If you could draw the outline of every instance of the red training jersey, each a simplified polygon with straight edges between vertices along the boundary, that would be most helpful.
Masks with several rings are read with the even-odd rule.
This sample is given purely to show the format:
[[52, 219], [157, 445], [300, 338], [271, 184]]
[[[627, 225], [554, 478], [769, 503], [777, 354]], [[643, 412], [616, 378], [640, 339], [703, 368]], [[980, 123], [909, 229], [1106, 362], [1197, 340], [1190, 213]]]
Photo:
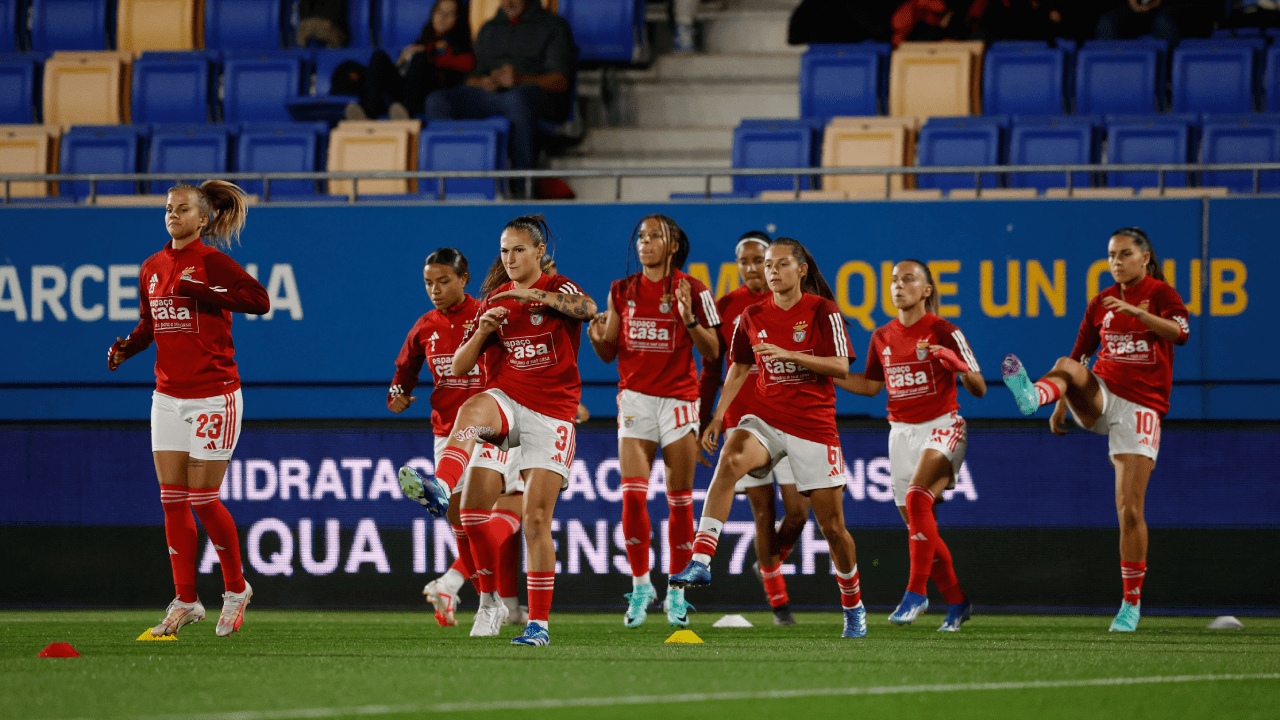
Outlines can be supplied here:
[[714, 329], [720, 326], [720, 318], [713, 296], [700, 281], [676, 269], [670, 278], [654, 282], [639, 272], [612, 284], [609, 295], [620, 318], [618, 345], [619, 388], [654, 396], [690, 401], [698, 398], [697, 371], [693, 356], [694, 345], [673, 293], [676, 286], [683, 280], [689, 281], [694, 315], [701, 325]]
[[[714, 412], [717, 392], [721, 386], [724, 361], [729, 355], [729, 348], [732, 341], [737, 319], [746, 308], [771, 294], [767, 289], [754, 294], [745, 286], [741, 286], [717, 299], [716, 304], [722, 323], [719, 327], [720, 353], [716, 358], [703, 358], [699, 386], [700, 410], [702, 427], [706, 427]], [[758, 376], [758, 369], [753, 363], [746, 381], [726, 412], [724, 423], [725, 428], [735, 427], [754, 397]]]
[[909, 328], [895, 318], [874, 332], [869, 345], [864, 373], [867, 380], [884, 382], [888, 393], [888, 416], [891, 421], [915, 424], [925, 422], [958, 410], [956, 375], [946, 369], [942, 362], [929, 353], [929, 345], [940, 345], [951, 350], [975, 372], [981, 371], [977, 361], [962, 332], [953, 324], [931, 313], [927, 313]]
[[[792, 308], [783, 311], [772, 296], [746, 308], [738, 319], [731, 350], [734, 363], [751, 364], [756, 362], [753, 346], [759, 343], [770, 343], [784, 349], [820, 357], [845, 357], [855, 359], [838, 307], [830, 300], [807, 293]], [[835, 423], [835, 395], [832, 377], [811, 371], [794, 362], [772, 359], [760, 365], [756, 394], [746, 412], [760, 417], [774, 427], [796, 437], [828, 445], [837, 445], [839, 441]]]
[[[499, 346], [492, 369], [491, 387], [501, 390], [524, 407], [557, 419], [573, 422], [582, 391], [577, 359], [581, 336], [581, 321], [555, 311], [541, 302], [532, 302], [526, 305], [507, 298], [496, 302], [486, 299], [477, 310], [476, 319], [492, 307], [505, 307], [509, 312], [498, 331], [486, 338], [485, 347]], [[584, 295], [566, 276], [542, 274], [530, 289], [574, 295]], [[495, 290], [491, 296], [515, 288], [514, 282], [508, 282]]]
[[144, 350], [155, 340], [157, 348], [155, 369], [157, 392], [177, 398], [190, 399], [213, 397], [233, 392], [241, 386], [231, 334], [232, 312], [262, 314], [270, 311], [270, 300], [263, 286], [227, 255], [198, 239], [179, 250], [174, 250], [172, 241], [142, 264], [139, 278], [140, 322], [125, 340], [122, 349], [127, 359]]
[[[1071, 357], [1085, 363], [1096, 351], [1098, 356], [1092, 371], [1106, 383], [1109, 390], [1120, 397], [1156, 411], [1162, 417], [1168, 412], [1172, 384], [1173, 346], [1185, 344], [1189, 337], [1189, 315], [1178, 293], [1170, 285], [1149, 275], [1132, 287], [1123, 290], [1118, 284], [1099, 292], [1088, 304]], [[1177, 339], [1172, 341], [1162, 338], [1138, 318], [1108, 309], [1101, 303], [1105, 297], [1116, 297], [1162, 318], [1174, 320], [1181, 330]]]
[[486, 388], [490, 377], [490, 364], [495, 353], [491, 350], [485, 352], [472, 370], [464, 377], [453, 377], [451, 367], [454, 354], [473, 328], [481, 302], [466, 294], [461, 302], [450, 308], [433, 310], [420, 317], [408, 334], [395, 362], [396, 371], [387, 398], [388, 407], [397, 395], [412, 394], [419, 381], [419, 374], [424, 362], [428, 365], [434, 386], [430, 398], [434, 436], [444, 437], [449, 434], [460, 406], [469, 398]]

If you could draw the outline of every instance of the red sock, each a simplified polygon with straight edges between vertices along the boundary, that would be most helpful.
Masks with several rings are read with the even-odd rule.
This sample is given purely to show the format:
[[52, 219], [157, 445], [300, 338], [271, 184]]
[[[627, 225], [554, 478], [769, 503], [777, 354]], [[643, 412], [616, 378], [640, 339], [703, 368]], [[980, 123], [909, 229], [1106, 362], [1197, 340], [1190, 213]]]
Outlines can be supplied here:
[[927, 594], [927, 582], [932, 570], [934, 551], [934, 539], [938, 536], [936, 522], [933, 515], [934, 494], [923, 486], [911, 485], [906, 496], [906, 508], [909, 526], [910, 576], [907, 591], [923, 595]]
[[1124, 591], [1124, 601], [1135, 605], [1140, 602], [1142, 585], [1145, 577], [1146, 561], [1136, 562], [1130, 562], [1121, 560], [1121, 572]]
[[696, 530], [693, 514], [693, 503], [692, 490], [671, 492], [667, 495], [670, 517], [668, 535], [670, 552], [669, 573], [678, 573], [686, 567], [692, 556], [693, 541]]
[[475, 568], [476, 584], [480, 592], [494, 592], [494, 572], [496, 567], [497, 547], [492, 544], [490, 535], [484, 531], [483, 525], [488, 522], [490, 515], [489, 510], [471, 510], [463, 509], [460, 514], [463, 527], [466, 533], [470, 548], [472, 560]]
[[1038, 393], [1039, 397], [1039, 402], [1041, 406], [1053, 404], [1060, 398], [1061, 392], [1057, 385], [1046, 380], [1039, 380], [1034, 386]]
[[[521, 535], [518, 531], [519, 519], [516, 517], [517, 530], [506, 537], [499, 550], [498, 592], [500, 597], [517, 597], [521, 558]], [[495, 516], [501, 513], [505, 516], [515, 517], [514, 514], [504, 511], [495, 511]]]
[[161, 485], [161, 499], [165, 522], [165, 531], [175, 588], [175, 593], [180, 601], [190, 603], [197, 601], [196, 584], [196, 570], [198, 546], [198, 535], [188, 496], [188, 487], [179, 485]]
[[842, 608], [852, 608], [857, 606], [861, 602], [860, 587], [860, 579], [856, 564], [847, 578], [837, 571], [836, 576], [841, 596]]
[[190, 489], [189, 494], [192, 507], [204, 527], [218, 554], [226, 590], [233, 593], [245, 592], [245, 583], [243, 579], [239, 540], [234, 520], [219, 498], [219, 487], [206, 489]]
[[647, 505], [648, 479], [641, 477], [623, 478], [621, 487], [623, 495], [622, 525], [628, 559], [632, 575], [637, 577], [649, 572], [650, 568], [649, 561], [651, 526]]
[[549, 613], [552, 602], [555, 575], [554, 571], [548, 572], [539, 572], [529, 571], [527, 575], [527, 589], [530, 620], [546, 622], [549, 618]]
[[967, 598], [961, 589], [953, 567], [952, 557], [947, 546], [940, 536], [936, 536], [934, 543], [934, 555], [931, 573], [931, 578], [948, 604], [955, 604], [964, 602]]
[[451, 564], [450, 569], [459, 573], [466, 580], [468, 577], [465, 563], [459, 558], [455, 558], [454, 562]]
[[771, 607], [776, 608], [789, 603], [789, 598], [787, 592], [785, 579], [781, 571], [781, 562], [771, 567], [760, 566], [760, 568], [766, 593]]
[[508, 539], [518, 532], [520, 525], [520, 519], [512, 512], [501, 510], [496, 510], [491, 512], [488, 520], [478, 529], [485, 537], [485, 543], [491, 548], [493, 578], [492, 587], [493, 591], [497, 591], [500, 597], [514, 597], [515, 593], [507, 594], [502, 593], [502, 588], [514, 589], [517, 583], [513, 578], [508, 584], [503, 576], [504, 555], [503, 551]]
[[707, 531], [698, 531], [695, 536], [693, 551], [694, 554], [705, 554], [709, 556], [714, 556], [718, 543], [719, 533]]
[[473, 580], [476, 574], [475, 563], [473, 557], [469, 539], [466, 529], [461, 525], [450, 525], [455, 538], [458, 554], [457, 562], [462, 564], [462, 573], [468, 580]]
[[790, 554], [794, 546], [792, 545], [779, 545], [779, 562], [785, 561]]
[[436, 468], [435, 477], [446, 483], [451, 493], [466, 470], [469, 459], [468, 454], [461, 448], [449, 445], [442, 451]]

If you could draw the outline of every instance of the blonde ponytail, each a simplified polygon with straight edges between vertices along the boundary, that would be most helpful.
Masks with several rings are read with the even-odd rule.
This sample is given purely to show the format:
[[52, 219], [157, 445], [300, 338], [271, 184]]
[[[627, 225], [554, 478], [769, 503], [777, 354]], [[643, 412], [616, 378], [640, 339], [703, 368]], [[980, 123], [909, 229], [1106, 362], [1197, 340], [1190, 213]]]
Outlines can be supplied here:
[[209, 239], [211, 245], [224, 249], [229, 249], [233, 243], [239, 244], [241, 232], [246, 222], [247, 208], [244, 191], [235, 184], [219, 180], [207, 180], [198, 187], [185, 183], [177, 185], [169, 189], [170, 193], [180, 190], [193, 190], [197, 196], [200, 211], [208, 220], [201, 230], [201, 236]]

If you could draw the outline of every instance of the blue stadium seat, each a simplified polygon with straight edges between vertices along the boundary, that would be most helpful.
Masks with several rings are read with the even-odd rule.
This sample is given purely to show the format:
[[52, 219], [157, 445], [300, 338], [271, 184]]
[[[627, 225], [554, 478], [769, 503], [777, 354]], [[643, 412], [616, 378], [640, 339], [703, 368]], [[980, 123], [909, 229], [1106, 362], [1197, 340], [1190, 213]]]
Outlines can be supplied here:
[[[242, 125], [236, 144], [236, 172], [313, 172], [323, 168], [321, 161], [328, 134], [328, 125], [324, 123], [246, 123]], [[317, 182], [312, 180], [275, 180], [270, 183], [270, 197], [309, 195], [317, 194]], [[246, 193], [264, 195], [264, 182], [257, 180], [246, 180], [239, 183]]]
[[1159, 46], [1148, 42], [1132, 41], [1111, 41], [1105, 43], [1089, 42], [1076, 54], [1076, 111], [1082, 113], [1153, 113], [1163, 110], [1165, 75], [1163, 57]]
[[[114, 126], [75, 126], [62, 135], [60, 151], [60, 172], [66, 174], [119, 174], [139, 172], [149, 129], [144, 125], [118, 125]], [[138, 181], [105, 181], [95, 183], [95, 192], [99, 195], [137, 195]], [[59, 182], [61, 196], [78, 200], [90, 197], [90, 182]]]
[[285, 102], [289, 115], [297, 122], [323, 121], [333, 125], [342, 119], [345, 107], [348, 103], [358, 101], [359, 97], [351, 96], [330, 95], [332, 76], [336, 68], [345, 61], [352, 60], [363, 65], [368, 63], [371, 52], [368, 48], [347, 48], [343, 49], [322, 49], [314, 51], [315, 83], [315, 95], [308, 95], [304, 93], [287, 98]]
[[882, 114], [886, 98], [886, 81], [890, 44], [864, 43], [848, 45], [811, 45], [801, 58], [800, 75], [800, 115], [806, 118], [829, 118], [837, 116], [872, 116]]
[[[1091, 119], [1064, 116], [1051, 122], [1024, 122], [1016, 117], [1010, 134], [1009, 165], [1082, 164], [1097, 164], [1099, 141], [1097, 129]], [[1009, 187], [1043, 189], [1066, 186], [1066, 173], [1009, 173]], [[1072, 187], [1087, 187], [1093, 185], [1091, 174], [1087, 172], [1072, 173]]]
[[1257, 55], [1263, 44], [1261, 37], [1253, 40], [1184, 41], [1174, 52], [1172, 67], [1172, 111], [1177, 112], [1209, 112], [1224, 113], [1247, 112], [1254, 110], [1255, 101]]
[[1280, 112], [1280, 44], [1275, 44], [1267, 51], [1264, 64], [1263, 85], [1264, 107], [1267, 112]]
[[18, 0], [0, 0], [0, 53], [14, 53], [22, 50], [26, 44], [20, 39], [20, 28], [25, 29], [26, 21], [26, 15]]
[[[498, 168], [498, 132], [491, 127], [468, 129], [437, 129], [433, 127], [419, 134], [419, 147], [418, 170], [463, 171], [491, 171]], [[476, 178], [472, 179], [451, 179], [445, 181], [446, 199], [457, 199], [461, 196], [477, 199], [492, 199], [496, 198], [495, 181], [491, 179]], [[426, 179], [418, 181], [419, 192], [426, 197], [438, 197], [439, 185], [438, 180]]]
[[206, 49], [234, 49], [272, 50], [282, 48], [282, 30], [286, 27], [281, 0], [205, 0], [204, 38]]
[[372, 0], [347, 0], [349, 39], [349, 47], [356, 48], [369, 48], [379, 46], [373, 33], [374, 29], [372, 22]]
[[508, 143], [510, 132], [510, 122], [505, 116], [497, 116], [488, 118], [473, 120], [438, 120], [430, 121], [426, 128], [430, 130], [447, 130], [456, 131], [480, 129], [493, 129], [497, 134], [498, 161], [499, 169], [506, 167]]
[[983, 111], [988, 114], [1062, 114], [1066, 108], [1064, 99], [1067, 53], [1064, 49], [1024, 43], [993, 43], [984, 55], [983, 88]]
[[593, 62], [629, 63], [639, 60], [643, 48], [646, 43], [645, 0], [559, 0], [558, 12], [570, 25], [578, 51], [578, 61]]
[[306, 50], [277, 50], [268, 52], [233, 51], [228, 53], [223, 72], [224, 81], [223, 118], [225, 122], [285, 122], [292, 119], [285, 101], [301, 93], [309, 69], [311, 52]]
[[[1002, 163], [1005, 156], [1003, 142], [1009, 123], [1008, 116], [974, 116], [970, 117], [933, 117], [921, 128], [917, 142], [917, 166], [964, 166], [997, 165]], [[917, 176], [917, 187], [923, 189], [939, 188], [948, 191], [957, 188], [974, 188], [974, 179], [971, 173], [964, 175], [925, 174]], [[995, 188], [1000, 186], [998, 173], [982, 174], [981, 185], [985, 188]]]
[[132, 70], [131, 118], [134, 123], [194, 123], [209, 122], [211, 115], [210, 97], [216, 97], [216, 53], [197, 52], [147, 52], [134, 62]]
[[33, 50], [49, 52], [57, 50], [106, 50], [113, 48], [113, 39], [110, 35], [114, 18], [114, 4], [106, 0], [31, 0], [30, 9], [31, 31], [31, 46]]
[[[1192, 143], [1192, 127], [1185, 116], [1152, 116], [1142, 119], [1116, 118], [1108, 122], [1106, 161], [1111, 164], [1164, 164], [1189, 162]], [[1154, 172], [1108, 172], [1107, 185], [1111, 187], [1155, 187], [1159, 186], [1158, 174]], [[1185, 187], [1189, 185], [1187, 173], [1165, 173], [1165, 187]]]
[[39, 53], [15, 53], [0, 55], [0, 124], [28, 124], [38, 121], [41, 104], [37, 101], [41, 90], [40, 73], [44, 56]]
[[[814, 166], [815, 131], [812, 125], [801, 121], [779, 121], [745, 122], [735, 129], [732, 156], [732, 168], [786, 168], [809, 167]], [[734, 191], [756, 194], [766, 190], [791, 190], [795, 187], [793, 177], [789, 175], [772, 176], [734, 176], [733, 181]], [[800, 189], [810, 189], [813, 185], [811, 176], [803, 174], [800, 178]]]
[[[378, 4], [375, 13], [377, 33], [380, 45], [395, 59], [404, 48], [415, 40], [430, 17], [433, 2], [425, 2], [421, 0], [373, 0]], [[460, 9], [464, 14], [467, 10], [464, 4]], [[479, 29], [473, 27], [473, 32]]]
[[[1201, 163], [1235, 163], [1280, 162], [1280, 116], [1267, 114], [1250, 114], [1234, 116], [1205, 116], [1201, 146]], [[1200, 185], [1212, 187], [1226, 187], [1235, 192], [1249, 193], [1253, 191], [1253, 175], [1248, 171], [1226, 172], [1202, 172]], [[1280, 192], [1280, 172], [1271, 171], [1259, 173], [1259, 188], [1261, 192]]]
[[[152, 173], [191, 173], [190, 177], [183, 180], [195, 184], [227, 172], [232, 135], [239, 129], [234, 126], [210, 124], [206, 125], [152, 125], [149, 153], [148, 171]], [[157, 180], [150, 183], [149, 192], [153, 194], [163, 194], [177, 182], [172, 180]]]

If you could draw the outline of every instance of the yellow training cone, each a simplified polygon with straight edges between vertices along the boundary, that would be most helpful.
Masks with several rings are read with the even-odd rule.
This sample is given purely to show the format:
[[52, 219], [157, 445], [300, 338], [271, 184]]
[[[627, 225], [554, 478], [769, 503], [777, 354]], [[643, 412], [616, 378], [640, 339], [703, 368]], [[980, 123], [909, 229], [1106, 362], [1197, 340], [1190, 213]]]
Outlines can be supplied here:
[[701, 638], [692, 631], [688, 630], [678, 630], [671, 635], [664, 643], [676, 643], [699, 644], [705, 643]]
[[172, 635], [158, 636], [151, 635], [151, 629], [149, 628], [142, 632], [136, 639], [136, 641], [176, 641], [178, 638], [176, 634]]

